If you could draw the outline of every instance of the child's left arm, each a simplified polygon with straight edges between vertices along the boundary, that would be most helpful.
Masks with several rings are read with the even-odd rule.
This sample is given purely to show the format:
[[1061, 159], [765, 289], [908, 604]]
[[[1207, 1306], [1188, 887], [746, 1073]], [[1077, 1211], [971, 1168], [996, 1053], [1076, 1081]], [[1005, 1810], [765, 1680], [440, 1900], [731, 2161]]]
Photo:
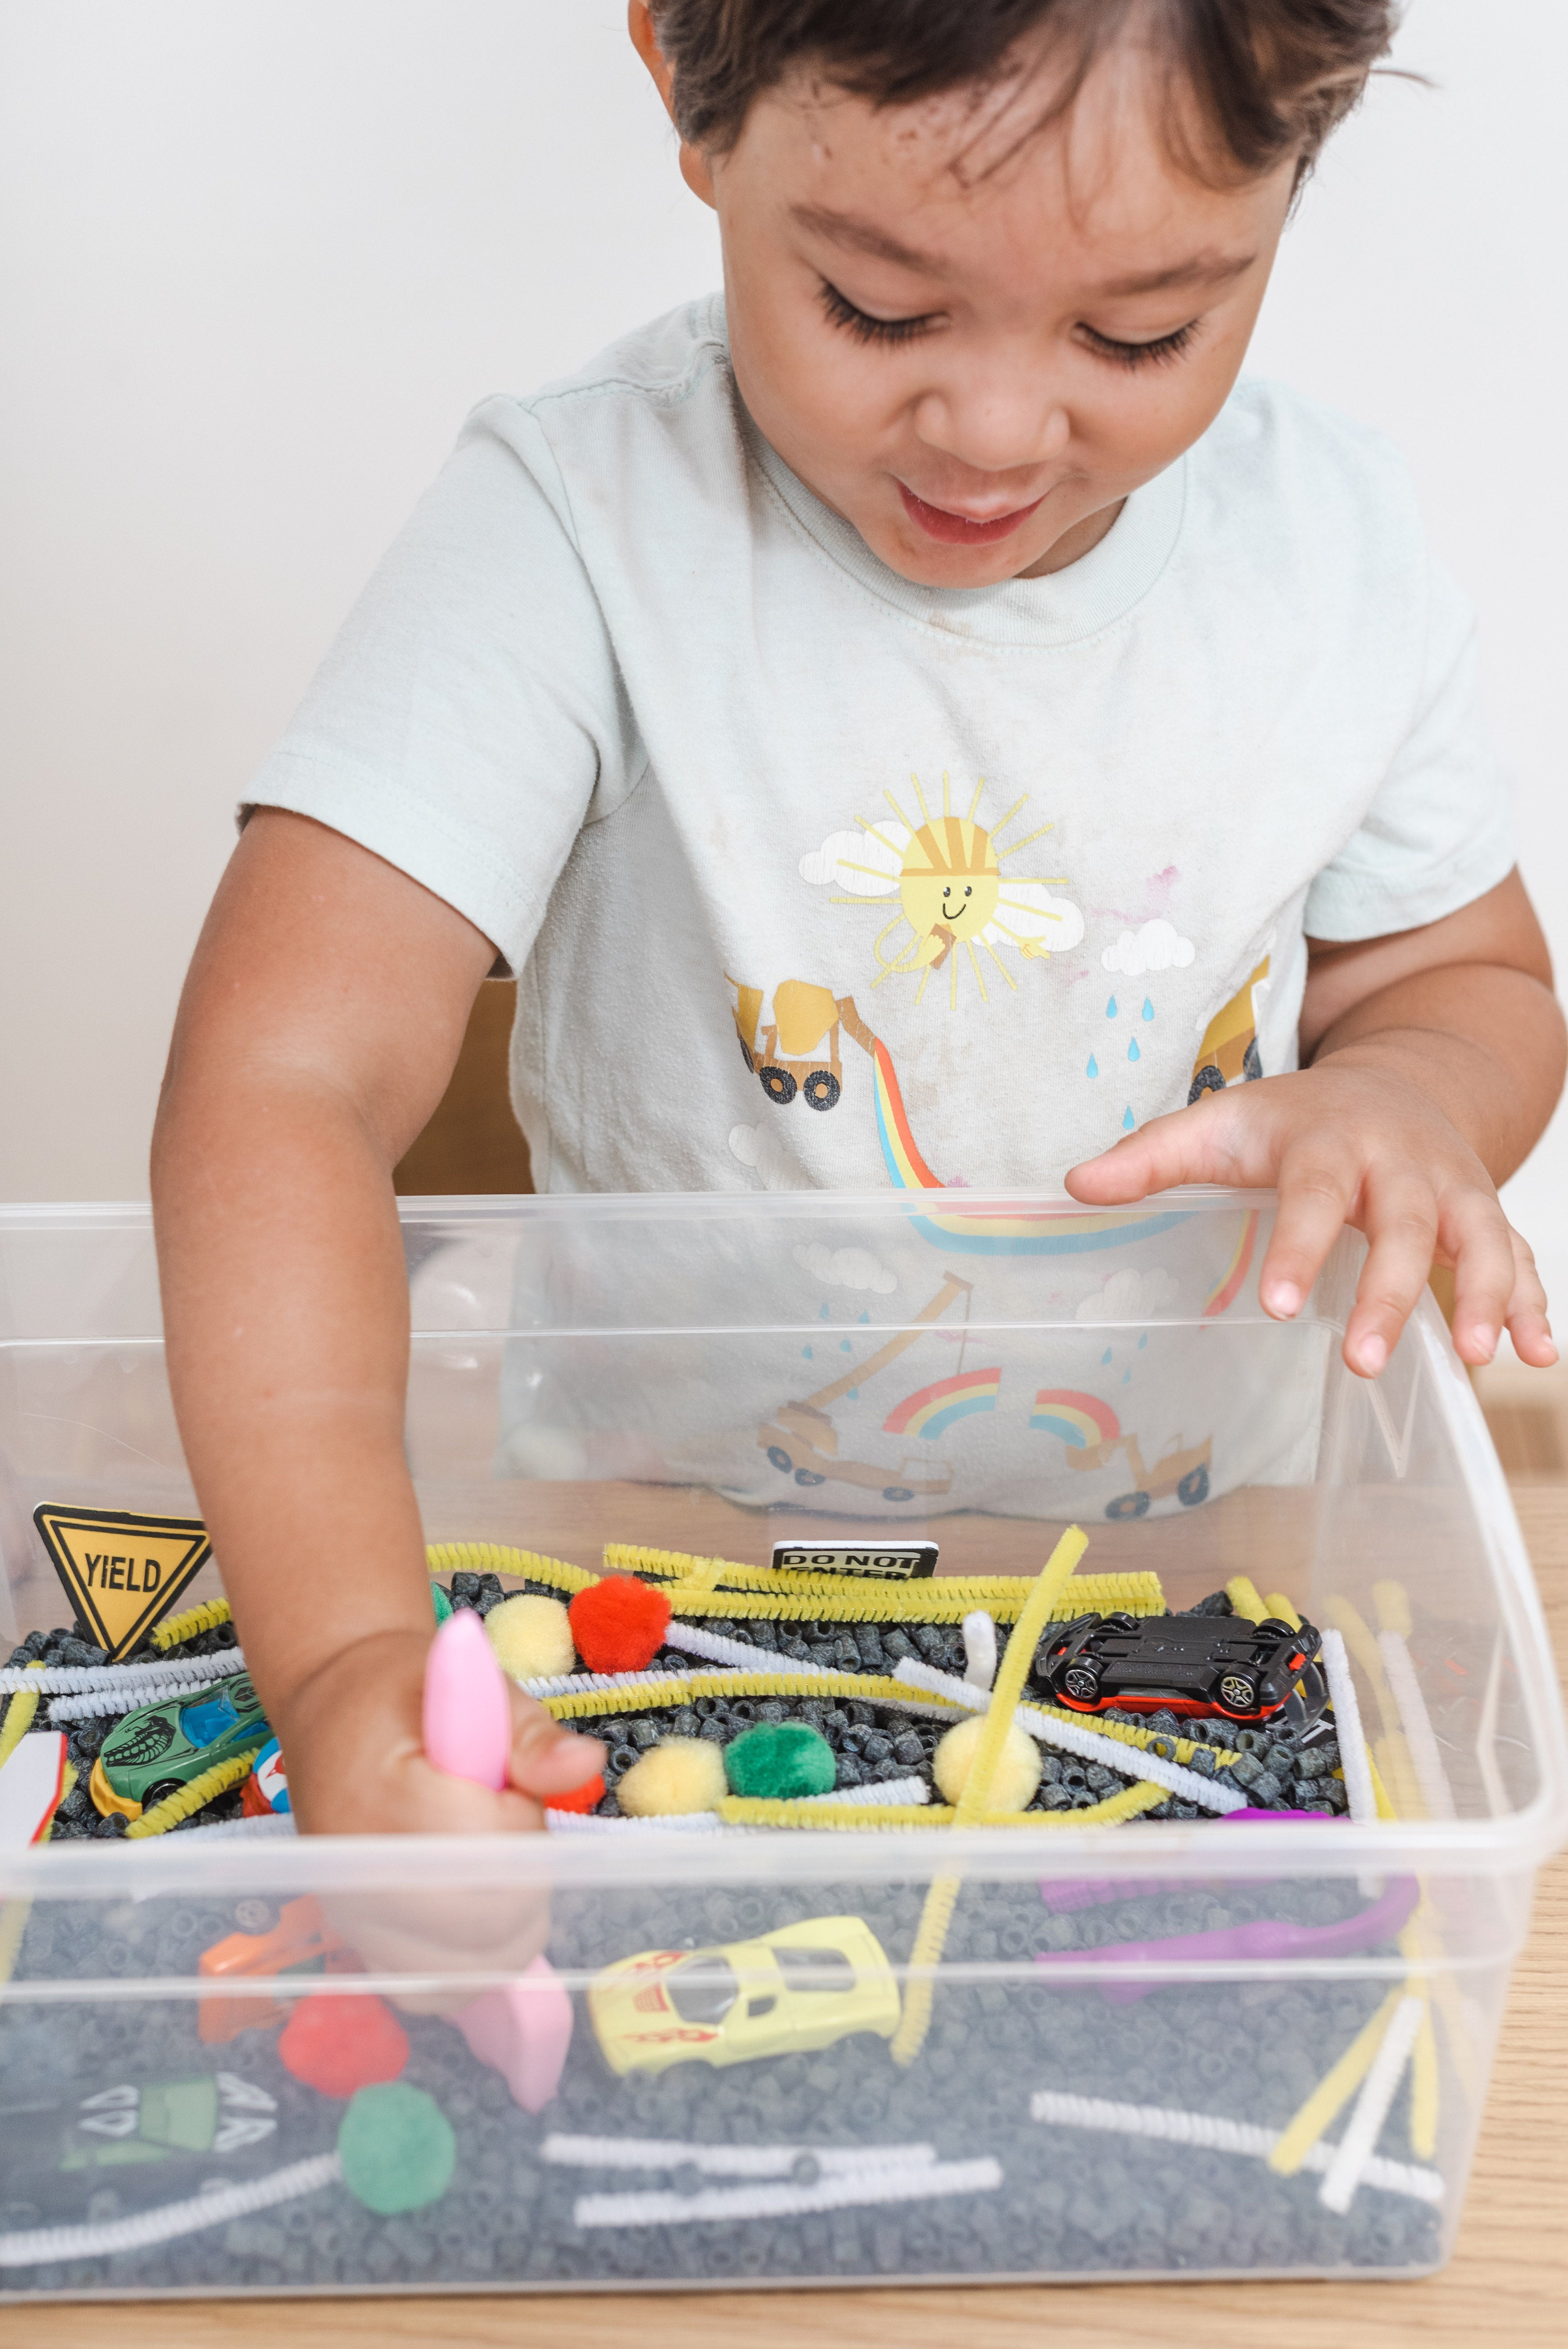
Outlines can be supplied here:
[[1309, 971], [1300, 1020], [1301, 1071], [1205, 1094], [1192, 1106], [1158, 1119], [1067, 1176], [1071, 1195], [1088, 1204], [1110, 1206], [1188, 1182], [1278, 1188], [1281, 1205], [1259, 1281], [1262, 1304], [1279, 1319], [1297, 1312], [1343, 1223], [1360, 1228], [1370, 1243], [1343, 1350], [1348, 1367], [1368, 1377], [1379, 1374], [1435, 1261], [1455, 1268], [1454, 1343], [1467, 1362], [1490, 1361], [1505, 1324], [1522, 1360], [1542, 1368], [1557, 1360], [1532, 1252], [1504, 1217], [1495, 1188], [1522, 1162], [1546, 1125], [1562, 1089], [1568, 1050], [1545, 940], [1517, 870], [1470, 905], [1421, 928], [1346, 945], [1309, 941]]

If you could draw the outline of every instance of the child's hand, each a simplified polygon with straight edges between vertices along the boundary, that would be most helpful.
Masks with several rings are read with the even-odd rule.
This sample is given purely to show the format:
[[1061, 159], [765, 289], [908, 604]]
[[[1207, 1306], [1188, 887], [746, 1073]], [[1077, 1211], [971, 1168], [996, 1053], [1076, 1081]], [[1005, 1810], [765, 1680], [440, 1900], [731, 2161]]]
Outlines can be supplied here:
[[499, 1793], [438, 1771], [425, 1759], [421, 1739], [421, 1708], [428, 1637], [387, 1631], [340, 1650], [293, 1693], [284, 1720], [274, 1722], [286, 1760], [293, 1808], [305, 1832], [494, 1834], [542, 1828], [542, 1797], [579, 1787], [603, 1768], [603, 1744], [560, 1727], [542, 1705], [511, 1687], [513, 1730], [508, 1787]]
[[1307, 1071], [1226, 1089], [1151, 1123], [1066, 1177], [1072, 1196], [1096, 1206], [1121, 1204], [1181, 1183], [1278, 1188], [1280, 1207], [1258, 1284], [1264, 1310], [1284, 1319], [1298, 1311], [1343, 1223], [1363, 1231], [1370, 1245], [1342, 1350], [1349, 1369], [1369, 1378], [1379, 1375], [1436, 1260], [1455, 1269], [1454, 1341], [1462, 1360], [1478, 1364], [1491, 1361], [1505, 1325], [1522, 1361], [1545, 1368], [1557, 1360], [1532, 1252], [1503, 1216], [1493, 1182], [1481, 1160], [1426, 1089], [1376, 1053], [1350, 1049]]

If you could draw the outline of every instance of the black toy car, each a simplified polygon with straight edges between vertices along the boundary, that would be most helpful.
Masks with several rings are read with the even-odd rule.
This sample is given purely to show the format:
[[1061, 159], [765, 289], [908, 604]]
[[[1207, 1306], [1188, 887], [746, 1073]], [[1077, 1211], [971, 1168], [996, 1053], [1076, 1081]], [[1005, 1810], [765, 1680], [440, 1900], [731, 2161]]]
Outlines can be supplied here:
[[1119, 1614], [1082, 1616], [1068, 1626], [1038, 1656], [1036, 1671], [1053, 1702], [1079, 1713], [1099, 1713], [1114, 1707], [1140, 1713], [1167, 1709], [1180, 1715], [1217, 1714], [1242, 1723], [1257, 1723], [1283, 1714], [1296, 1727], [1316, 1721], [1326, 1702], [1326, 1688], [1318, 1662], [1322, 1635], [1305, 1621], [1298, 1630], [1274, 1617], [1256, 1624], [1236, 1617], [1168, 1615], [1140, 1619]]

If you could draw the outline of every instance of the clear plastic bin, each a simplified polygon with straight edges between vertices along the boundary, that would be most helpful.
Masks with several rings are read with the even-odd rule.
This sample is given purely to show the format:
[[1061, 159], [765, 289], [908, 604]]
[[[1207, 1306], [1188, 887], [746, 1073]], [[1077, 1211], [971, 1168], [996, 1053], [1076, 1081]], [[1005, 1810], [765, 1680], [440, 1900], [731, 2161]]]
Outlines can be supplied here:
[[[1362, 1251], [1346, 1237], [1295, 1325], [1269, 1323], [1255, 1296], [1272, 1198], [1194, 1191], [1119, 1214], [960, 1194], [424, 1201], [403, 1206], [414, 1324], [407, 1445], [430, 1541], [506, 1544], [595, 1569], [609, 1541], [767, 1565], [774, 1541], [934, 1540], [943, 1574], [1036, 1573], [1067, 1520], [1091, 1535], [1082, 1574], [1154, 1570], [1174, 1610], [1242, 1576], [1340, 1633], [1390, 1816], [1155, 1817], [1116, 1826], [723, 1832], [647, 1826], [500, 1840], [316, 1840], [192, 1827], [131, 1844], [74, 1839], [0, 1856], [0, 2291], [11, 2296], [671, 2286], [1428, 2272], [1452, 2245], [1511, 1966], [1527, 1928], [1535, 1872], [1568, 1826], [1568, 1754], [1547, 1640], [1514, 1517], [1477, 1407], [1429, 1299], [1375, 1387], [1348, 1376], [1336, 1350]], [[164, 1373], [152, 1237], [140, 1207], [0, 1208], [0, 1509], [5, 1647], [67, 1612], [30, 1517], [38, 1503], [194, 1515]], [[280, 2029], [301, 2000], [397, 2001], [404, 2087], [446, 2132], [451, 2182], [415, 2209], [368, 2208], [414, 2189], [364, 2182], [411, 2110], [324, 2094], [279, 2058]], [[511, 1980], [542, 1940], [567, 2055], [549, 2100], [531, 2111], [451, 2015]], [[1354, 2081], [1285, 2175], [1269, 2155], [1310, 2094], [1391, 2013], [1407, 2045], [1384, 2117]], [[888, 2034], [920, 1990], [908, 1961], [933, 1880], [959, 1883], [920, 2052], [900, 2063]], [[588, 1993], [606, 1966], [650, 1951], [687, 1966], [673, 1991]], [[200, 1962], [226, 1936], [277, 1933], [272, 1973], [215, 1976]], [[625, 1998], [642, 1996], [683, 2039], [628, 2054]]]

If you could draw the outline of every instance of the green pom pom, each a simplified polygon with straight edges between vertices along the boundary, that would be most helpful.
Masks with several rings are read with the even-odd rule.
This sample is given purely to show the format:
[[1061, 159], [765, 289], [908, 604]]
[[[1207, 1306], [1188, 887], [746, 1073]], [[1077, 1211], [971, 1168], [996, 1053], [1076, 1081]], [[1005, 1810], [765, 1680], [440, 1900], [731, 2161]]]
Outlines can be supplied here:
[[445, 2193], [455, 2169], [456, 2149], [452, 2129], [435, 2100], [426, 2093], [401, 2082], [365, 2086], [352, 2096], [339, 2131], [337, 2144], [345, 2186], [363, 2205], [379, 2216], [389, 2216], [430, 2205]]
[[432, 1579], [430, 1586], [435, 1622], [438, 1627], [449, 1618], [453, 1611], [450, 1600], [445, 1589], [438, 1582]]
[[819, 1731], [801, 1722], [763, 1723], [744, 1733], [724, 1749], [724, 1763], [729, 1785], [735, 1794], [743, 1797], [782, 1799], [825, 1794], [834, 1789], [837, 1769], [831, 1747]]

